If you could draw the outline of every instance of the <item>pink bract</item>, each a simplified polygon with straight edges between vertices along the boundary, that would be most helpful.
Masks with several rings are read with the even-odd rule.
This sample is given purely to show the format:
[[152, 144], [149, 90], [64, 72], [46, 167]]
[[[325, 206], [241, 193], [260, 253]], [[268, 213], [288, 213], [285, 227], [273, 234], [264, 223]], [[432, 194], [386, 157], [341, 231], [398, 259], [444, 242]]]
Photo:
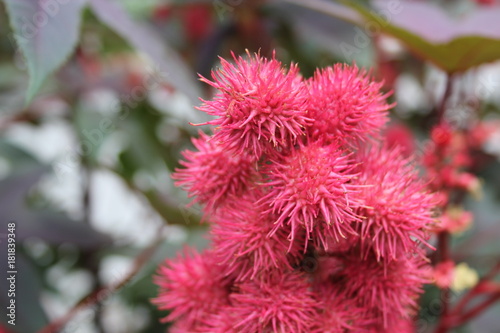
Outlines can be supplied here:
[[312, 237], [315, 243], [328, 248], [327, 238], [330, 237], [338, 241], [350, 234], [356, 234], [351, 224], [361, 220], [353, 211], [360, 205], [357, 195], [359, 187], [353, 184], [353, 179], [358, 176], [353, 170], [354, 164], [344, 150], [335, 145], [324, 145], [313, 143], [294, 150], [282, 160], [274, 161], [264, 171], [267, 177], [264, 185], [268, 190], [267, 194], [260, 201], [264, 207], [269, 207], [267, 211], [276, 214], [278, 218], [274, 230], [275, 232], [286, 225], [292, 227], [289, 237], [293, 242], [298, 231], [304, 229], [306, 233], [306, 248], [308, 239]]
[[435, 223], [432, 213], [432, 209], [436, 204], [436, 198], [426, 190], [426, 183], [422, 181], [414, 167], [412, 160], [404, 157], [399, 148], [388, 149], [382, 146], [376, 146], [359, 154], [358, 159], [360, 161], [358, 183], [363, 185], [360, 195], [365, 205], [359, 207], [356, 213], [364, 217], [363, 222], [356, 226], [361, 238], [361, 246], [366, 256], [370, 252], [374, 253], [377, 260], [389, 261], [404, 258], [406, 254], [414, 252], [419, 243], [427, 244], [426, 240], [431, 229]]
[[261, 281], [247, 281], [237, 285], [236, 291], [229, 296], [232, 306], [230, 310], [234, 315], [234, 325], [238, 332], [243, 333], [288, 332], [311, 332], [316, 321], [320, 304], [309, 289], [309, 284], [306, 276], [297, 272], [287, 273], [270, 274]]
[[390, 327], [395, 327], [395, 323], [409, 319], [416, 314], [418, 297], [422, 292], [422, 284], [431, 282], [431, 272], [425, 259], [420, 256], [411, 254], [386, 264], [377, 261], [374, 255], [365, 259], [354, 251], [344, 258], [345, 269], [337, 277], [343, 281], [343, 297], [356, 299], [357, 304], [362, 308], [364, 313], [362, 317], [366, 319], [372, 318], [376, 322], [372, 327], [376, 328], [373, 332], [379, 332]]
[[233, 152], [241, 154], [245, 152], [251, 153], [257, 158], [261, 156], [263, 152], [271, 152], [276, 148], [292, 147], [299, 137], [303, 136], [307, 125], [311, 123], [308, 113], [308, 97], [307, 90], [298, 71], [298, 67], [292, 63], [289, 70], [285, 70], [280, 62], [274, 58], [266, 59], [257, 54], [252, 57], [248, 52], [248, 59], [234, 57], [235, 65], [221, 58], [221, 69], [212, 72], [213, 82], [205, 78], [200, 79], [218, 90], [213, 100], [205, 101], [199, 109], [217, 118], [206, 123], [216, 127], [214, 140]]
[[211, 252], [205, 252], [201, 254], [188, 250], [185, 255], [168, 261], [158, 269], [158, 274], [155, 278], [155, 283], [160, 287], [159, 296], [152, 301], [161, 310], [171, 310], [170, 314], [162, 320], [166, 321], [177, 321], [179, 327], [194, 328], [208, 316], [213, 313], [217, 312], [220, 307], [228, 303], [229, 288], [221, 273], [221, 268], [217, 263]]
[[220, 262], [227, 267], [226, 275], [234, 277], [238, 281], [261, 277], [275, 270], [284, 271], [291, 271], [293, 266], [298, 264], [300, 260], [302, 247], [298, 242], [291, 244], [287, 237], [288, 233], [285, 227], [272, 234], [274, 223], [273, 215], [264, 215], [258, 207], [251, 207], [256, 200], [254, 195], [246, 198], [241, 198], [239, 209], [227, 209], [215, 217], [212, 230], [212, 236], [214, 244], [214, 252]]
[[310, 97], [309, 107], [311, 112], [310, 117], [315, 120], [310, 129], [310, 134], [313, 139], [328, 142], [336, 142], [341, 141], [348, 144], [354, 144], [360, 141], [364, 141], [371, 136], [378, 137], [380, 130], [388, 120], [388, 111], [393, 105], [387, 104], [386, 99], [390, 95], [381, 93], [382, 83], [374, 82], [366, 71], [359, 69], [355, 66], [338, 64], [334, 66], [317, 70], [314, 76], [308, 82]]
[[190, 197], [195, 197], [194, 202], [205, 204], [205, 211], [212, 212], [218, 207], [222, 205], [226, 200], [239, 197], [250, 187], [257, 176], [254, 163], [249, 156], [243, 154], [235, 155], [227, 151], [210, 137], [200, 131], [200, 138], [191, 140], [198, 151], [184, 151], [183, 155], [186, 160], [180, 162], [184, 169], [177, 169], [173, 176], [176, 181], [176, 186], [181, 186], [187, 191]]

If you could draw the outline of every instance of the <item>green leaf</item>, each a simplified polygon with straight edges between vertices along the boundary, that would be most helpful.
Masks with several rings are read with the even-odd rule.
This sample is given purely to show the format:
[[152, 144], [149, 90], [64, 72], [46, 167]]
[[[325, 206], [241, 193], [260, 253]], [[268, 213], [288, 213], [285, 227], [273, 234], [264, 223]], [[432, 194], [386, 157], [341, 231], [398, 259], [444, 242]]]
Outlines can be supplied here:
[[[43, 309], [39, 300], [41, 296], [43, 284], [42, 278], [35, 268], [20, 250], [16, 254], [16, 289], [15, 293], [16, 315], [15, 326], [5, 323], [10, 318], [3, 314], [1, 321], [5, 326], [9, 328], [9, 332], [16, 332], [31, 333], [38, 332], [38, 330], [48, 324], [48, 319]], [[4, 309], [10, 304], [10, 300], [7, 296], [7, 292], [0, 296], [0, 306]], [[0, 261], [0, 269], [4, 272], [8, 272], [7, 260], [3, 258]], [[9, 290], [5, 277], [0, 283], [2, 292]], [[2, 248], [2, 253], [7, 253], [6, 241], [4, 244], [0, 244]], [[22, 244], [18, 243], [19, 248]]]
[[[467, 31], [454, 33], [452, 32], [448, 33], [450, 40], [442, 42], [431, 41], [423, 36], [431, 37], [421, 31], [415, 30], [411, 31], [406, 29], [400, 25], [395, 25], [390, 23], [375, 12], [358, 5], [350, 3], [350, 6], [355, 9], [364, 16], [366, 21], [371, 22], [376, 22], [381, 31], [398, 39], [411, 51], [421, 58], [432, 63], [447, 73], [451, 73], [462, 72], [482, 64], [500, 59], [500, 39], [496, 39], [488, 36], [472, 35], [467, 35]], [[398, 23], [403, 24], [407, 15], [408, 7], [405, 11], [394, 16], [398, 18]], [[423, 13], [417, 16], [422, 20], [419, 25], [432, 25], [433, 20], [429, 21]], [[427, 10], [431, 15], [433, 9], [429, 6]], [[447, 26], [448, 29], [453, 29], [455, 26]], [[441, 27], [436, 27], [436, 31], [440, 28]]]
[[6, 159], [9, 169], [9, 176], [19, 175], [28, 172], [33, 169], [41, 166], [40, 162], [31, 153], [20, 147], [4, 139], [0, 139], [0, 157]]
[[197, 78], [184, 62], [174, 49], [170, 48], [161, 36], [148, 26], [140, 22], [134, 21], [118, 1], [110, 0], [89, 0], [90, 6], [96, 16], [101, 21], [125, 39], [136, 51], [141, 52], [148, 56], [153, 63], [153, 68], [160, 76], [189, 97], [193, 104], [198, 104], [198, 98], [201, 94], [197, 80]]
[[27, 104], [31, 101], [48, 76], [63, 64], [73, 51], [78, 41], [81, 18], [81, 11], [87, 0], [51, 0], [47, 1], [35, 0], [3, 0], [5, 3], [14, 37], [27, 63], [30, 81], [26, 97]]
[[[375, 1], [375, 9], [371, 9], [352, 1], [343, 1], [345, 8], [338, 4], [322, 0], [301, 1], [295, 0], [281, 0], [283, 1], [322, 12], [336, 18], [359, 25], [367, 36], [371, 36], [376, 32], [384, 33], [395, 37], [413, 53], [424, 60], [428, 61], [448, 73], [462, 72], [479, 65], [500, 59], [500, 23], [498, 19], [500, 12], [498, 8], [475, 10], [460, 21], [455, 21], [446, 14], [444, 10], [429, 3], [409, 2]], [[356, 40], [349, 47], [353, 50], [357, 50]]]
[[0, 182], [0, 211], [2, 214], [0, 225], [5, 231], [5, 224], [11, 221], [16, 221], [16, 237], [20, 242], [33, 236], [54, 245], [60, 245], [66, 243], [71, 243], [83, 249], [91, 250], [104, 247], [111, 243], [111, 239], [107, 236], [94, 230], [87, 224], [71, 220], [66, 216], [61, 213], [52, 212], [48, 210], [40, 210], [28, 209], [25, 199], [29, 191], [41, 178], [48, 171], [48, 167], [42, 166], [29, 171], [14, 175]]

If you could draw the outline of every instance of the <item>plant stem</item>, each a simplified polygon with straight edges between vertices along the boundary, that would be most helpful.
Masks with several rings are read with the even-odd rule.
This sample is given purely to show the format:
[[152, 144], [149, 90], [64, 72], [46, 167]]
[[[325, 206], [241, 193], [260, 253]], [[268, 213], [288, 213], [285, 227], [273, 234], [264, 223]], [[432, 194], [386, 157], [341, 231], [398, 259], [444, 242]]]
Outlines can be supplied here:
[[[449, 310], [450, 288], [445, 288], [441, 290], [441, 298], [443, 301], [443, 311], [437, 328], [435, 333], [446, 333], [449, 329]], [[438, 235], [438, 262], [445, 262], [451, 260], [450, 249], [450, 235], [448, 231], [441, 231]], [[451, 75], [447, 75], [446, 80], [446, 85], [445, 90], [437, 111], [438, 120], [439, 124], [444, 122], [446, 107], [448, 100], [451, 95], [453, 87], [453, 78]]]
[[460, 315], [460, 320], [457, 322], [455, 326], [457, 326], [461, 325], [466, 322], [478, 315], [500, 299], [500, 292], [496, 292], [488, 297], [485, 301], [479, 304], [461, 316]]
[[[450, 288], [445, 288], [441, 290], [441, 298], [443, 301], [443, 309], [439, 324], [436, 330], [436, 333], [444, 333], [448, 331], [449, 327], [449, 310]], [[440, 257], [438, 262], [445, 262], [451, 259], [449, 245], [450, 235], [448, 231], [443, 231], [438, 234], [438, 249]]]
[[463, 311], [468, 302], [480, 293], [479, 290], [483, 283], [488, 281], [494, 278], [496, 274], [500, 271], [500, 262], [498, 262], [491, 270], [490, 272], [483, 277], [481, 279], [476, 285], [476, 286], [469, 291], [460, 301], [456, 306], [453, 311], [456, 315], [463, 313]]
[[153, 244], [139, 253], [139, 254], [135, 259], [131, 271], [115, 284], [107, 287], [101, 287], [98, 289], [94, 290], [84, 297], [71, 309], [62, 317], [50, 323], [37, 332], [39, 333], [55, 333], [60, 331], [76, 314], [85, 309], [92, 308], [94, 312], [99, 311], [95, 306], [100, 304], [113, 294], [117, 292], [133, 280], [144, 266], [152, 257], [162, 243], [163, 239], [161, 235], [164, 227], [162, 224], [157, 233], [157, 237]]
[[453, 76], [449, 75], [447, 75], [446, 80], [446, 85], [443, 97], [442, 97], [441, 101], [437, 110], [438, 122], [440, 123], [444, 122], [445, 115], [446, 111], [446, 108], [448, 100], [451, 95], [453, 88]]

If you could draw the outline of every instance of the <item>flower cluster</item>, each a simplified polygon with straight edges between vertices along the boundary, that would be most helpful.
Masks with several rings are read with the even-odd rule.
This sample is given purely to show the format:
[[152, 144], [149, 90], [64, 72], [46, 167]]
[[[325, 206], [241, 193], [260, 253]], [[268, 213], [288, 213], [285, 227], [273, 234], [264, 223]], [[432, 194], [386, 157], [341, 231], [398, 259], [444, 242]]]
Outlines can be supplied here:
[[[468, 192], [477, 198], [481, 196], [481, 182], [476, 175], [494, 155], [495, 150], [491, 150], [491, 144], [498, 146], [498, 135], [500, 135], [500, 125], [499, 121], [475, 120], [462, 128], [452, 126], [447, 120], [443, 120], [432, 128], [429, 141], [425, 147], [422, 160], [428, 179], [428, 188], [436, 193], [438, 207], [441, 214], [439, 218], [440, 222], [434, 230], [440, 243], [440, 249], [447, 244], [451, 235], [460, 234], [471, 228], [474, 220], [473, 213], [464, 209], [461, 203]], [[441, 289], [451, 289], [458, 291], [474, 286], [477, 282], [477, 273], [464, 263], [455, 263], [445, 251], [434, 264], [433, 271], [434, 284]]]
[[442, 212], [441, 223], [435, 231], [439, 232], [460, 233], [469, 227], [473, 219], [472, 213], [455, 206], [456, 197], [459, 192], [468, 192], [478, 196], [481, 189], [480, 181], [473, 173], [467, 172], [472, 166], [474, 159], [472, 154], [476, 150], [480, 149], [481, 143], [485, 141], [488, 131], [482, 126], [470, 134], [460, 130], [452, 128], [448, 123], [444, 122], [432, 127], [430, 142], [426, 145], [422, 159], [422, 163], [425, 168], [429, 182], [428, 187], [435, 192], [438, 198], [438, 205]]
[[427, 170], [427, 173], [431, 181], [430, 187], [437, 191], [441, 191], [441, 195], [444, 199], [443, 206], [448, 203], [450, 194], [454, 190], [461, 190], [473, 192], [478, 190], [479, 185], [479, 180], [472, 174], [464, 171], [471, 166], [472, 160], [465, 133], [454, 129], [448, 123], [443, 123], [434, 127], [431, 132], [431, 141], [427, 146], [423, 158], [423, 163]]
[[195, 201], [204, 206], [205, 219], [210, 221], [211, 247], [201, 253], [187, 250], [184, 256], [168, 260], [159, 270], [155, 280], [161, 290], [154, 302], [160, 309], [171, 311], [164, 320], [173, 322], [172, 332], [402, 332], [414, 332], [412, 321], [421, 289], [431, 276], [425, 253], [429, 231], [435, 229], [433, 214], [436, 198], [428, 192], [411, 159], [398, 148], [389, 148], [380, 132], [386, 123], [391, 105], [386, 102], [387, 94], [381, 92], [381, 83], [373, 81], [369, 74], [354, 66], [340, 65], [317, 71], [311, 79], [303, 79], [293, 63], [287, 71], [274, 56], [270, 59], [248, 54], [245, 58], [236, 56], [232, 63], [221, 58], [221, 68], [212, 74], [213, 80], [201, 78], [219, 91], [212, 100], [205, 101], [199, 109], [216, 117], [207, 123], [214, 126], [212, 135], [202, 134], [192, 142], [197, 150], [184, 152], [185, 160], [173, 176]]

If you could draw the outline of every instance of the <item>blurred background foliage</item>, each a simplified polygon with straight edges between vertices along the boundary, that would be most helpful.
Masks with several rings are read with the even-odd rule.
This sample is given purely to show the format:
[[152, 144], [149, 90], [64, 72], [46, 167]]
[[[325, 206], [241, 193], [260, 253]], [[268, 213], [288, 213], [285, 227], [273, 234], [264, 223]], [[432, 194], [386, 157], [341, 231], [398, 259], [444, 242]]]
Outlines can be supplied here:
[[[271, 57], [273, 50], [284, 63], [297, 62], [306, 78], [317, 68], [344, 61], [372, 69], [398, 104], [392, 112], [391, 129], [408, 126], [418, 140], [407, 142], [420, 154], [433, 122], [449, 76], [455, 81], [448, 114], [460, 127], [479, 116], [493, 121], [499, 118], [500, 102], [500, 7], [494, 0], [420, 1], [389, 0], [385, 1], [213, 0], [204, 1], [130, 0], [1, 0], [0, 5], [0, 216], [3, 233], [9, 220], [17, 223], [18, 305], [16, 327], [4, 325], [11, 332], [34, 333], [64, 315], [89, 294], [110, 287], [108, 296], [78, 312], [68, 322], [64, 332], [162, 332], [168, 327], [158, 321], [163, 317], [149, 302], [157, 294], [152, 279], [159, 263], [189, 244], [202, 248], [207, 245], [197, 206], [187, 207], [188, 197], [173, 185], [170, 175], [198, 129], [188, 124], [206, 121], [206, 116], [193, 107], [200, 104], [198, 97], [209, 98], [213, 92], [198, 81], [197, 73], [207, 77], [219, 59], [250, 50]], [[500, 131], [481, 148], [478, 157], [488, 160], [487, 167], [476, 171], [484, 181], [481, 200], [469, 199], [465, 206], [475, 214], [474, 227], [454, 239], [455, 259], [482, 273], [500, 258], [500, 211]], [[431, 328], [439, 313], [435, 300], [439, 298], [436, 289], [430, 286], [422, 300], [422, 333]], [[463, 332], [499, 332], [498, 306], [458, 331]], [[7, 300], [2, 279], [1, 307], [5, 309]], [[2, 271], [6, 271], [5, 255], [1, 256]]]

